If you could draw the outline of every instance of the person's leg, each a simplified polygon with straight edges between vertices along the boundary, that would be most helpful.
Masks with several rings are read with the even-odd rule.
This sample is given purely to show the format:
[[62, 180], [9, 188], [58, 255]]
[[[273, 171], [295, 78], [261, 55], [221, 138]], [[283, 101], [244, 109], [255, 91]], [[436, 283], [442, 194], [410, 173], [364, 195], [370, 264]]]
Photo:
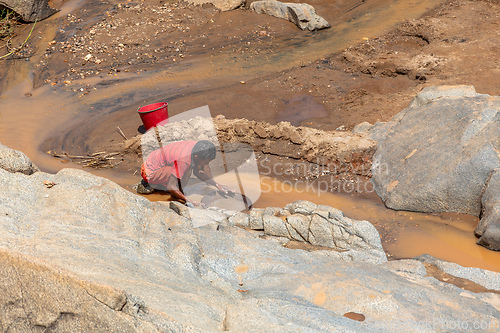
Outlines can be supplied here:
[[147, 194], [154, 193], [155, 189], [162, 190], [167, 190], [165, 185], [171, 172], [171, 167], [167, 166], [163, 168], [153, 171], [148, 170], [145, 166], [145, 163], [141, 167], [141, 173], [142, 179], [140, 183], [138, 184], [136, 189], [138, 194]]
[[172, 168], [171, 166], [166, 166], [153, 171], [148, 170], [145, 167], [143, 173], [141, 169], [141, 174], [143, 178], [152, 188], [160, 190], [168, 190], [167, 186], [168, 180], [171, 174]]
[[147, 180], [147, 176], [145, 168], [145, 167], [144, 163], [141, 167], [141, 174], [142, 178], [140, 182], [132, 187], [140, 194], [149, 194], [154, 192], [154, 188], [150, 186]]

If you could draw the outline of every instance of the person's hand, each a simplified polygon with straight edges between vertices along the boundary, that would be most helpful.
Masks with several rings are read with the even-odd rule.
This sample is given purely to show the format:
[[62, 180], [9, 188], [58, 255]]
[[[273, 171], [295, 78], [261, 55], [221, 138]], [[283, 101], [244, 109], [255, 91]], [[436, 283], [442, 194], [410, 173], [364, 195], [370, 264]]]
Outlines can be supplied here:
[[230, 188], [225, 185], [219, 184], [216, 185], [216, 186], [218, 190], [225, 194], [227, 194], [231, 192], [232, 194], [233, 192]]
[[227, 186], [221, 184], [217, 184], [217, 186], [218, 190], [223, 192], [225, 194], [230, 194], [228, 193], [234, 194], [235, 192]]

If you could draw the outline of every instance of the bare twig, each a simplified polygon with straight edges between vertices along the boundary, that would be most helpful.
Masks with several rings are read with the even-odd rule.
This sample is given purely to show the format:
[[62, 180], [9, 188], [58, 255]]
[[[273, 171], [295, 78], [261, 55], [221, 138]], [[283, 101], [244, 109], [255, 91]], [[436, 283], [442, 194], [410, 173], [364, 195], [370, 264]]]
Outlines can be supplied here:
[[94, 157], [95, 156], [104, 154], [107, 152], [97, 152], [90, 155], [90, 156]]
[[121, 154], [119, 152], [115, 152], [111, 153], [102, 152], [94, 153], [88, 156], [70, 155], [66, 153], [57, 154], [56, 152], [48, 151], [47, 153], [54, 157], [59, 158], [66, 158], [72, 160], [78, 160], [74, 162], [81, 164], [83, 167], [106, 168], [111, 168], [117, 165], [123, 161], [119, 161], [114, 163], [110, 162], [113, 161], [119, 160], [113, 156]]
[[128, 139], [120, 128], [121, 127], [117, 127], [119, 135], [120, 134], [125, 140], [129, 140]]

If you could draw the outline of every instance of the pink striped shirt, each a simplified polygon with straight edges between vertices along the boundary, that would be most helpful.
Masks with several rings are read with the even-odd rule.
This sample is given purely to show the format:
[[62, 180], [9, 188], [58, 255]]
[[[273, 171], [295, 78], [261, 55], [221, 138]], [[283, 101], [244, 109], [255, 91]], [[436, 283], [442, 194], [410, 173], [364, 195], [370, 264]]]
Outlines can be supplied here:
[[166, 145], [166, 146], [155, 151], [150, 154], [144, 163], [147, 173], [152, 172], [166, 166], [172, 167], [171, 174], [181, 180], [185, 173], [190, 167], [192, 163], [192, 150], [197, 141], [181, 141]]

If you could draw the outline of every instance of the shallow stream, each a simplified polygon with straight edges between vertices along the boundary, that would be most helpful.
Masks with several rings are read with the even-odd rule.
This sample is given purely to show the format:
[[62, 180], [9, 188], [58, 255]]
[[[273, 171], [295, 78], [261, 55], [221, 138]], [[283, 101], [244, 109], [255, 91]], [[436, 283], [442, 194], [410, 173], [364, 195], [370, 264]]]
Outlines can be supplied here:
[[[113, 114], [126, 118], [134, 117], [138, 127], [141, 121], [135, 112], [139, 106], [176, 96], [217, 89], [236, 84], [243, 79], [247, 80], [312, 61], [341, 50], [366, 38], [379, 35], [396, 23], [406, 19], [419, 17], [425, 10], [441, 2], [436, 0], [416, 0], [411, 2], [399, 0], [378, 0], [363, 7], [360, 2], [342, 22], [336, 22], [333, 28], [314, 35], [306, 34], [277, 49], [272, 56], [251, 58], [244, 61], [235, 57], [222, 54], [207, 61], [201, 57], [184, 62], [182, 66], [137, 73], [119, 73], [113, 76], [91, 77], [75, 82], [73, 87], [88, 85], [95, 88], [91, 93], [84, 97], [60, 84], [54, 86], [47, 84], [35, 89], [32, 66], [41, 60], [43, 52], [32, 57], [29, 62], [23, 59], [11, 60], [0, 97], [0, 143], [24, 152], [45, 172], [55, 172], [65, 167], [81, 168], [78, 164], [61, 162], [40, 149], [41, 144], [51, 138], [60, 145], [51, 147], [60, 152], [67, 149], [84, 150], [93, 149], [91, 142], [97, 138], [85, 137], [86, 128], [98, 128], [114, 132], [120, 124], [102, 122], [103, 117]], [[393, 211], [385, 208], [380, 201], [342, 194], [309, 191], [263, 177], [261, 186], [265, 189], [254, 207], [281, 206], [300, 199], [333, 206], [343, 211], [350, 218], [367, 220], [375, 224], [383, 236], [385, 249], [395, 258], [408, 258], [425, 253], [466, 266], [480, 267], [500, 272], [500, 253], [487, 250], [475, 244], [476, 240], [473, 233], [478, 220], [474, 217], [454, 214], [424, 214]], [[63, 5], [61, 12], [53, 17], [40, 23], [35, 38], [42, 51], [56, 34], [57, 19], [84, 5], [85, 0], [74, 0]], [[129, 189], [140, 177], [125, 171], [85, 169], [94, 174], [108, 178]], [[152, 195], [151, 200], [163, 200], [166, 196]], [[281, 120], [286, 119], [286, 114], [280, 113]], [[320, 5], [327, 6], [329, 1], [322, 1]], [[241, 111], [240, 117], [245, 117], [245, 113]]]

